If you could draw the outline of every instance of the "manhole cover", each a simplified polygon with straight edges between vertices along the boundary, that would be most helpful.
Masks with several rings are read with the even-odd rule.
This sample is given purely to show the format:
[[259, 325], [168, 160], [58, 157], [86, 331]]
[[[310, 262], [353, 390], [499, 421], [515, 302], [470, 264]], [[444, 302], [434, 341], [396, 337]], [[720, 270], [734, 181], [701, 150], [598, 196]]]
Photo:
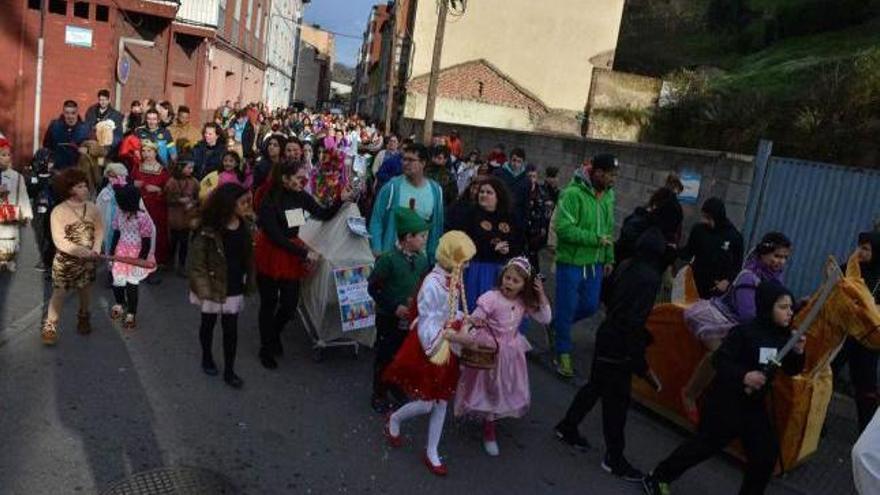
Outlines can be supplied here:
[[115, 483], [109, 488], [102, 492], [103, 495], [233, 495], [238, 493], [234, 486], [226, 478], [219, 474], [205, 469], [184, 467], [175, 467], [173, 468], [163, 468], [137, 473], [128, 478]]

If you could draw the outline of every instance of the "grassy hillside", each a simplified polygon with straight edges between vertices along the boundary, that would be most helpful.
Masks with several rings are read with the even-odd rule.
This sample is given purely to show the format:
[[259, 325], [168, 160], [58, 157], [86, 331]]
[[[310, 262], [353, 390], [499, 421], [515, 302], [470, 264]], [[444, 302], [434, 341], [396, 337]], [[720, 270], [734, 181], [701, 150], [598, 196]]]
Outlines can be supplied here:
[[672, 145], [724, 149], [751, 154], [760, 138], [773, 138], [780, 153], [812, 159], [871, 166], [880, 166], [880, 0], [629, 0], [626, 6], [614, 69], [660, 77], [669, 82], [675, 93], [673, 103], [651, 114], [642, 139]]

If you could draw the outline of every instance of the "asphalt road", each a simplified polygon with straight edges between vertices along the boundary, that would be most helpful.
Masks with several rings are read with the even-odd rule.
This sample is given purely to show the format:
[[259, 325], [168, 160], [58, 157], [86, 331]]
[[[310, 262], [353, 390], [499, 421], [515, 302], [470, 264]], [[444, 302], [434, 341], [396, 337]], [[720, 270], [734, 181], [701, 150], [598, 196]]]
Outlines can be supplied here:
[[[38, 336], [45, 285], [40, 274], [33, 271], [34, 253], [25, 252], [19, 273], [0, 277], [0, 494], [41, 494], [99, 493], [116, 481], [142, 471], [167, 466], [191, 466], [209, 469], [230, 480], [244, 494], [352, 493], [496, 494], [639, 494], [641, 487], [618, 480], [600, 470], [602, 443], [598, 409], [586, 420], [581, 429], [594, 445], [592, 452], [578, 453], [556, 441], [550, 432], [575, 392], [573, 385], [559, 380], [536, 360], [530, 364], [533, 408], [525, 419], [502, 422], [499, 428], [500, 458], [490, 458], [482, 452], [479, 425], [448, 419], [441, 447], [451, 473], [446, 479], [437, 479], [422, 465], [421, 454], [426, 434], [425, 417], [404, 426], [407, 444], [393, 451], [384, 444], [381, 418], [369, 408], [372, 354], [366, 349], [356, 360], [347, 350], [330, 351], [322, 363], [313, 362], [310, 342], [298, 326], [290, 325], [284, 335], [286, 354], [275, 372], [262, 369], [257, 358], [256, 298], [250, 298], [240, 320], [238, 372], [246, 382], [243, 390], [232, 390], [218, 377], [205, 376], [199, 368], [198, 311], [187, 302], [185, 281], [170, 275], [158, 286], [142, 285], [138, 330], [130, 335], [112, 324], [107, 313], [112, 297], [108, 289], [96, 286], [93, 316], [94, 333], [86, 337], [75, 334], [75, 300], [67, 301], [56, 348], [43, 347]], [[638, 409], [630, 413], [627, 454], [634, 465], [649, 469], [683, 439], [682, 433]], [[716, 458], [687, 473], [674, 487], [676, 494], [736, 494], [741, 476], [737, 465], [726, 458]], [[790, 484], [775, 481], [768, 492], [773, 495], [828, 492], [791, 489]], [[215, 341], [215, 358], [222, 364], [219, 327]], [[33, 250], [29, 234], [24, 245]]]

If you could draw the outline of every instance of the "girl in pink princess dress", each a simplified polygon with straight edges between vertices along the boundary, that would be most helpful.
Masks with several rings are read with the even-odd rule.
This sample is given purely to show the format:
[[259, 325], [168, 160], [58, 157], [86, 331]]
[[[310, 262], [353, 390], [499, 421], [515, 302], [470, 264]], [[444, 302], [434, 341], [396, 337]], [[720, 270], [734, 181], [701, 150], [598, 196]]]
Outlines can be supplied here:
[[[131, 184], [116, 188], [115, 194], [119, 212], [113, 219], [110, 252], [114, 256], [134, 258], [155, 262], [154, 255], [156, 228], [148, 213], [141, 208], [141, 198], [138, 189]], [[113, 261], [111, 265], [113, 291], [115, 302], [111, 309], [111, 318], [116, 321], [124, 316], [123, 327], [130, 330], [135, 328], [135, 316], [137, 311], [139, 283], [155, 270], [130, 264]]]
[[463, 366], [457, 388], [455, 407], [455, 416], [475, 416], [483, 420], [483, 442], [486, 452], [491, 456], [500, 455], [495, 430], [495, 421], [502, 418], [518, 418], [525, 415], [530, 405], [530, 387], [525, 353], [532, 348], [527, 340], [518, 330], [525, 314], [540, 324], [549, 324], [551, 320], [551, 308], [541, 281], [536, 276], [527, 258], [518, 257], [510, 260], [502, 270], [498, 287], [483, 294], [477, 301], [477, 306], [470, 317], [475, 326], [471, 334], [474, 344], [483, 347], [498, 348], [494, 368], [485, 369]]

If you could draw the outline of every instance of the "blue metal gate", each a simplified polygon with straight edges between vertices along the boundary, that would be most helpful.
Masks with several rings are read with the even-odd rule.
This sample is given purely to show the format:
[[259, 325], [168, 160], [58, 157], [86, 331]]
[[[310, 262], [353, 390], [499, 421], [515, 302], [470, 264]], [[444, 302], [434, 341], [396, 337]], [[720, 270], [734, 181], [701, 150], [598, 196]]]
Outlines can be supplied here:
[[757, 244], [763, 234], [772, 231], [782, 231], [794, 242], [793, 254], [786, 271], [786, 285], [799, 297], [811, 294], [821, 284], [823, 263], [829, 255], [834, 255], [842, 262], [854, 251], [857, 233], [873, 229], [880, 216], [880, 171], [854, 168], [771, 156], [772, 143], [762, 142], [758, 152], [744, 231], [744, 238], [749, 249]]

